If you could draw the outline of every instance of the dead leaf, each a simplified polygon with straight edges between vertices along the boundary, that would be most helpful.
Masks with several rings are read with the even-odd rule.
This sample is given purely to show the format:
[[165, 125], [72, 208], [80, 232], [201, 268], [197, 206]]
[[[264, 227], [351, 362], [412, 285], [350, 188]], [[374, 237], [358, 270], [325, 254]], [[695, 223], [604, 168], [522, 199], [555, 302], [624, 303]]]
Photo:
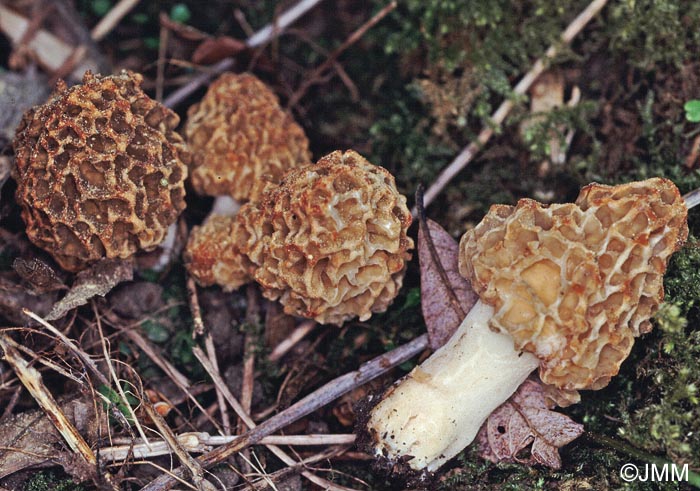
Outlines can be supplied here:
[[[0, 479], [23, 469], [69, 463], [73, 460], [73, 454], [65, 445], [62, 438], [53, 425], [42, 410], [34, 410], [12, 415], [0, 421]], [[106, 428], [106, 420], [103, 413], [96, 417], [94, 403], [87, 399], [83, 400], [78, 399], [59, 404], [62, 410], [68, 419], [90, 443], [98, 440], [99, 427]]]
[[439, 224], [427, 218], [420, 226], [418, 234], [418, 247], [420, 266], [422, 311], [426, 324], [431, 348], [436, 349], [443, 345], [457, 329], [468, 312], [478, 299], [468, 280], [462, 277], [458, 270], [458, 244]]
[[53, 291], [68, 289], [57, 271], [44, 261], [37, 257], [26, 259], [17, 256], [13, 262], [12, 267], [23, 280], [30, 284], [34, 293], [41, 294]]
[[20, 279], [16, 273], [12, 271], [4, 271], [0, 273], [0, 316], [17, 325], [35, 325], [34, 321], [30, 320], [22, 313], [22, 309], [26, 308], [42, 316], [49, 312], [51, 307], [58, 297], [58, 292], [51, 292], [39, 295], [35, 295], [28, 291], [21, 283]]
[[62, 317], [71, 310], [85, 304], [93, 297], [97, 295], [104, 296], [118, 284], [124, 281], [130, 281], [133, 277], [133, 264], [129, 260], [105, 259], [96, 263], [88, 269], [77, 274], [76, 279], [69, 292], [60, 300], [54, 304], [50, 312], [46, 317], [47, 320], [55, 320]]
[[[493, 462], [517, 462], [532, 465], [538, 463], [557, 470], [562, 466], [558, 449], [575, 439], [583, 433], [583, 425], [575, 422], [565, 415], [552, 411], [547, 407], [543, 386], [536, 380], [528, 379], [518, 389], [511, 398], [493, 412], [482, 427], [477, 437], [480, 456]], [[522, 456], [523, 451], [531, 445], [530, 456]]]
[[197, 47], [192, 56], [193, 63], [200, 64], [213, 64], [224, 59], [235, 55], [243, 51], [247, 48], [244, 42], [228, 36], [221, 36], [219, 37], [206, 39]]

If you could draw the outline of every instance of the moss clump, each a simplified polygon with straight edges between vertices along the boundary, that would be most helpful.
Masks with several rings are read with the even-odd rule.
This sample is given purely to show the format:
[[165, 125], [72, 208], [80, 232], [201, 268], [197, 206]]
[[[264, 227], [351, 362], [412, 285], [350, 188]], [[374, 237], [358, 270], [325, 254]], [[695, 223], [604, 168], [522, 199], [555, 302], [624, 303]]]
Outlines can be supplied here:
[[72, 480], [54, 471], [42, 471], [35, 474], [27, 481], [21, 491], [86, 491], [85, 487], [79, 484], [74, 483]]
[[691, 243], [673, 257], [666, 279], [667, 302], [656, 317], [658, 343], [649, 346], [649, 354], [640, 369], [640, 376], [653, 388], [647, 392], [644, 403], [637, 410], [630, 413], [619, 433], [637, 447], [656, 454], [666, 455], [676, 463], [688, 463], [694, 470], [698, 469], [696, 456], [700, 454], [700, 398], [699, 390], [700, 376], [700, 331], [697, 327], [698, 310], [696, 303], [700, 293], [700, 252], [695, 241], [691, 239]]

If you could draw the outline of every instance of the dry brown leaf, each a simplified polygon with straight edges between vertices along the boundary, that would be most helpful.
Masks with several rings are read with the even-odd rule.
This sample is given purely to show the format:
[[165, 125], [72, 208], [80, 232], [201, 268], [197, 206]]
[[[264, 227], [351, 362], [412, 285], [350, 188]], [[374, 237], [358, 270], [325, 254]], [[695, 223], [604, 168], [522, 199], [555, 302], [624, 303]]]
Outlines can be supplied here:
[[[458, 273], [458, 244], [440, 225], [429, 219], [421, 223], [418, 235], [418, 246], [421, 281], [421, 306], [427, 329], [431, 348], [436, 349], [443, 345], [457, 329], [468, 312], [478, 299], [469, 282]], [[424, 222], [427, 226], [427, 232], [423, 226]]]
[[[66, 448], [62, 438], [42, 410], [33, 410], [11, 416], [0, 421], [0, 479], [23, 469], [56, 465], [56, 463], [69, 465], [73, 460], [73, 453]], [[98, 418], [95, 414], [93, 401], [87, 399], [83, 400], [77, 399], [61, 404], [61, 409], [67, 417], [88, 440], [92, 442], [97, 441], [98, 430], [99, 426], [106, 427], [106, 421], [103, 414]]]
[[[540, 382], [529, 378], [522, 384], [511, 398], [493, 412], [479, 431], [478, 437], [479, 452], [482, 457], [493, 462], [517, 462], [531, 465], [541, 464], [557, 470], [562, 466], [558, 449], [575, 439], [583, 433], [583, 425], [575, 422], [565, 415], [550, 410], [546, 405], [544, 391]], [[529, 455], [523, 455], [523, 451], [531, 445]]]
[[200, 64], [212, 64], [237, 54], [243, 51], [247, 48], [244, 42], [228, 36], [221, 36], [219, 37], [206, 39], [197, 47], [192, 56], [193, 63]]
[[0, 316], [17, 325], [35, 325], [34, 321], [28, 321], [26, 316], [22, 313], [22, 309], [26, 308], [42, 316], [46, 314], [58, 297], [58, 292], [53, 292], [37, 295], [32, 294], [21, 282], [17, 274], [11, 271], [0, 272]]
[[62, 299], [55, 303], [46, 318], [48, 320], [55, 320], [62, 317], [71, 310], [85, 304], [93, 297], [97, 295], [104, 296], [115, 286], [124, 281], [130, 281], [133, 277], [133, 264], [130, 260], [105, 259], [96, 263], [88, 269], [80, 272], [76, 276], [76, 280], [69, 291]]
[[13, 262], [12, 267], [19, 276], [30, 285], [35, 294], [41, 294], [59, 290], [63, 290], [67, 288], [58, 272], [46, 262], [38, 257], [33, 257], [29, 259], [18, 257]]

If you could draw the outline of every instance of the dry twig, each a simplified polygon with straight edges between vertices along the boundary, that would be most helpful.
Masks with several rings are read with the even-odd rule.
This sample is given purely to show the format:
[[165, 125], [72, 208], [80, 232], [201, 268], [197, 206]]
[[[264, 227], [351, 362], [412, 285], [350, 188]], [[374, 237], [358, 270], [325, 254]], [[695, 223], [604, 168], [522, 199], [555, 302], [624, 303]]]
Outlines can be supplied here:
[[[165, 455], [172, 453], [169, 443], [163, 440], [155, 440], [151, 439], [146, 442], [126, 442], [121, 439], [114, 439], [112, 446], [100, 448], [99, 452], [102, 459], [109, 461], [119, 461], [130, 457], [137, 458], [150, 458]], [[258, 444], [263, 445], [316, 446], [337, 445], [352, 445], [356, 438], [354, 434], [312, 434], [310, 435], [274, 435], [263, 438]], [[238, 436], [229, 436], [212, 435], [202, 432], [189, 432], [176, 435], [175, 437], [179, 445], [188, 452], [201, 453], [211, 450], [212, 447], [229, 443]]]
[[[192, 314], [194, 327], [193, 337], [204, 336], [205, 348], [207, 351], [207, 356], [212, 365], [214, 370], [219, 374], [219, 368], [214, 345], [210, 332], [206, 330], [202, 320], [196, 285], [194, 279], [188, 274], [186, 284], [190, 309]], [[225, 399], [218, 386], [215, 385], [217, 400], [222, 420], [223, 432], [226, 436], [231, 434], [231, 426], [226, 404]]]
[[[73, 452], [79, 455], [91, 468], [96, 469], [97, 465], [97, 459], [91, 448], [83, 438], [75, 427], [67, 418], [51, 394], [44, 385], [42, 377], [39, 371], [32, 367], [28, 363], [20, 354], [11, 338], [3, 334], [0, 338], [0, 346], [4, 353], [3, 358], [12, 368], [22, 383], [36, 401], [51, 422], [64, 439]], [[111, 482], [111, 475], [104, 475], [113, 490], [118, 490], [117, 486]]]
[[139, 0], [120, 0], [98, 23], [91, 31], [91, 36], [93, 40], [98, 41], [104, 38], [121, 20], [128, 13], [138, 4]]
[[[424, 198], [424, 206], [429, 206], [435, 198], [444, 188], [464, 167], [470, 163], [478, 152], [489, 140], [497, 127], [501, 125], [515, 104], [512, 99], [506, 99], [490, 117], [490, 125], [479, 133], [476, 140], [472, 142], [460, 152], [457, 156], [439, 175], [425, 193]], [[594, 0], [573, 20], [561, 34], [557, 45], [551, 45], [542, 57], [537, 60], [513, 90], [513, 95], [524, 95], [529, 89], [533, 83], [543, 72], [547, 68], [547, 64], [560, 52], [560, 46], [569, 44], [606, 4], [608, 0]], [[412, 212], [414, 217], [418, 214], [414, 206]]]
[[392, 1], [371, 18], [359, 28], [352, 33], [338, 48], [331, 53], [323, 63], [313, 70], [311, 74], [305, 78], [301, 85], [289, 100], [287, 107], [294, 107], [304, 95], [311, 86], [318, 83], [324, 73], [328, 68], [332, 67], [339, 56], [362, 37], [366, 32], [397, 7], [396, 1]]
[[[248, 38], [245, 42], [246, 46], [250, 48], [258, 48], [268, 43], [280, 35], [289, 26], [295, 22], [307, 12], [317, 5], [322, 0], [300, 0], [297, 4], [281, 14], [273, 23], [267, 25]], [[232, 68], [235, 62], [235, 58], [227, 58], [211, 66], [206, 72], [199, 75], [193, 79], [188, 83], [168, 96], [163, 103], [166, 107], [174, 107], [217, 75]]]
[[316, 322], [312, 320], [307, 320], [302, 322], [290, 333], [288, 337], [283, 340], [276, 346], [268, 357], [271, 362], [275, 362], [282, 358], [290, 350], [316, 327]]
[[[263, 438], [272, 434], [324, 406], [344, 394], [387, 372], [394, 367], [406, 361], [422, 351], [428, 346], [427, 335], [424, 334], [392, 351], [377, 357], [363, 364], [359, 369], [336, 378], [300, 400], [285, 410], [270, 418], [246, 433], [239, 436], [231, 442], [198, 458], [205, 469], [219, 463], [243, 449], [260, 442]], [[162, 475], [144, 487], [141, 491], [160, 491], [171, 489], [176, 483], [178, 478], [184, 475], [182, 468], [178, 468], [166, 475]]]

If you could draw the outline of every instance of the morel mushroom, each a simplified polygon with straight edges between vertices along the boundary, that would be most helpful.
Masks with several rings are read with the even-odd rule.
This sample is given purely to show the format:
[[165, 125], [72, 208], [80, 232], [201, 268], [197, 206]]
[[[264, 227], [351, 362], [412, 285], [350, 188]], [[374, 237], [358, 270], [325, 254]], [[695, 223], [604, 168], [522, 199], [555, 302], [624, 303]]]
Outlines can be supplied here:
[[368, 426], [376, 453], [392, 462], [404, 462], [413, 470], [434, 471], [471, 442], [488, 415], [511, 395], [537, 366], [543, 382], [564, 390], [599, 389], [607, 385], [629, 353], [636, 337], [652, 329], [649, 321], [663, 298], [663, 277], [668, 259], [687, 239], [687, 209], [676, 187], [668, 180], [657, 178], [618, 186], [591, 185], [584, 187], [575, 204], [544, 205], [528, 199], [520, 200], [517, 206], [494, 205], [480, 224], [465, 234], [460, 243], [459, 272], [469, 280], [480, 298], [450, 341], [384, 395], [371, 414]]
[[[188, 269], [206, 281], [227, 281], [223, 288], [236, 289], [250, 277], [260, 284], [264, 297], [282, 302], [287, 313], [314, 319], [321, 323], [340, 324], [354, 316], [366, 321], [372, 313], [384, 311], [398, 293], [413, 242], [405, 233], [412, 220], [404, 198], [396, 189], [393, 177], [384, 169], [371, 164], [354, 151], [337, 151], [326, 156], [316, 164], [294, 169], [283, 178], [278, 186], [265, 186], [260, 200], [248, 203], [241, 208], [237, 216], [200, 229], [208, 232], [210, 238], [188, 244]], [[227, 245], [217, 246], [227, 250], [213, 258], [206, 249], [205, 242]], [[231, 237], [231, 244], [227, 244], [226, 233]], [[226, 265], [218, 263], [228, 258]], [[235, 273], [237, 266], [244, 270]]]
[[12, 173], [18, 185], [16, 194], [30, 241], [51, 254], [60, 266], [69, 271], [77, 271], [102, 258], [127, 258], [139, 250], [152, 250], [163, 240], [169, 227], [185, 207], [184, 188], [189, 157], [181, 137], [174, 130], [180, 120], [176, 114], [150, 98], [140, 89], [141, 75], [124, 71], [118, 75], [104, 77], [86, 72], [82, 84], [69, 88], [61, 81], [47, 103], [27, 111], [17, 131], [14, 143], [16, 166]]
[[260, 80], [248, 73], [241, 74], [225, 73], [212, 83], [202, 101], [189, 108], [184, 132], [193, 156], [191, 171], [192, 185], [197, 193], [212, 196], [229, 196], [239, 202], [257, 199], [255, 183], [263, 177], [272, 182], [278, 182], [289, 169], [311, 162], [307, 139], [303, 130], [290, 115], [281, 109], [277, 96]]

